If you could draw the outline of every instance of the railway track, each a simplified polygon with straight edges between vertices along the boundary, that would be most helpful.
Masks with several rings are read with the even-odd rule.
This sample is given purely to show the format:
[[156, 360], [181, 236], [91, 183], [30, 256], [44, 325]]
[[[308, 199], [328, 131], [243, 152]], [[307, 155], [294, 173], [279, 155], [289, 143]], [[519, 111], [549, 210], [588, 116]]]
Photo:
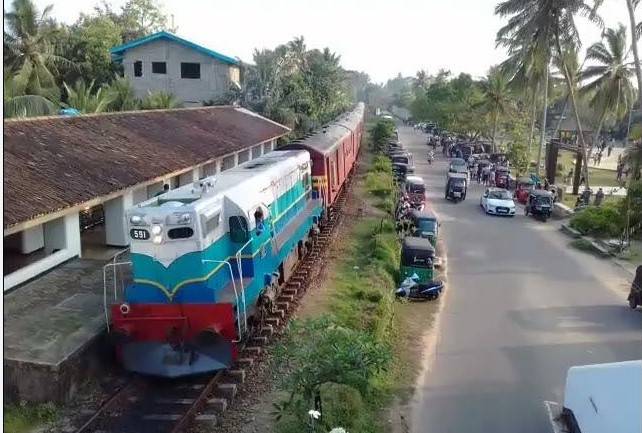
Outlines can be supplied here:
[[112, 393], [94, 413], [77, 429], [74, 433], [178, 433], [186, 431], [189, 426], [196, 424], [215, 426], [220, 416], [231, 405], [238, 390], [245, 380], [246, 370], [259, 360], [264, 349], [271, 339], [281, 333], [301, 298], [306, 292], [313, 278], [320, 270], [319, 264], [332, 238], [333, 233], [342, 217], [342, 213], [356, 168], [346, 182], [326, 223], [316, 237], [310, 250], [298, 264], [291, 277], [282, 287], [273, 309], [267, 316], [259, 330], [240, 350], [238, 359], [232, 368], [207, 376], [184, 379], [177, 381], [149, 379], [135, 377]]

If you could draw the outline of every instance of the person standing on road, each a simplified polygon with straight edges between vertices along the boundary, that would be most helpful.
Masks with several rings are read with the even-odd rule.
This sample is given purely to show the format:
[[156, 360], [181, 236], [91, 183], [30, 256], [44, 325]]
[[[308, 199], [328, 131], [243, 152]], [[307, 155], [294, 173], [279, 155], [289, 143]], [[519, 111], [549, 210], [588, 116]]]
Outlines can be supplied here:
[[613, 144], [612, 142], [608, 145], [607, 152], [607, 157], [610, 157], [613, 150]]
[[604, 193], [602, 188], [600, 187], [597, 192], [595, 196], [594, 202], [595, 206], [599, 206], [602, 204], [604, 197]]

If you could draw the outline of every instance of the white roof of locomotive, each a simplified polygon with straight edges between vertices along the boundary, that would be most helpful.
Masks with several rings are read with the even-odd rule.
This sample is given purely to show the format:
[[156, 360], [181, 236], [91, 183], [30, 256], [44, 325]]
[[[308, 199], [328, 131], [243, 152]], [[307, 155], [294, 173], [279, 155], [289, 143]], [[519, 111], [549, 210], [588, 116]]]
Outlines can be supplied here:
[[[310, 154], [304, 150], [289, 150], [285, 151], [273, 151], [213, 176], [208, 177], [198, 181], [202, 187], [192, 183], [169, 191], [163, 194], [140, 203], [131, 209], [131, 213], [140, 213], [142, 209], [149, 214], [158, 216], [183, 210], [200, 210], [222, 207], [224, 199], [242, 212], [249, 218], [252, 211], [260, 204], [266, 205], [272, 203], [275, 199], [271, 185], [276, 185], [279, 181], [298, 167], [310, 162]], [[285, 185], [286, 190], [293, 185]]]

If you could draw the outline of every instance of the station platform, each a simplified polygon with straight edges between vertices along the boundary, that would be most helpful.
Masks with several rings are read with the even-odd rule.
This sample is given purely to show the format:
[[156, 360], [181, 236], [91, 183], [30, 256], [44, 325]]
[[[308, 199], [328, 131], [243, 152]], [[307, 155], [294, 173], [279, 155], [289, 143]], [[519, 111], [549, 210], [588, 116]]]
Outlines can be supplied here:
[[[96, 375], [111, 359], [111, 351], [105, 340], [106, 323], [103, 306], [103, 270], [106, 260], [73, 259], [4, 295], [4, 397], [11, 401], [23, 400], [37, 402], [51, 401], [58, 402], [68, 401], [87, 378]], [[121, 256], [118, 260], [128, 260]]]

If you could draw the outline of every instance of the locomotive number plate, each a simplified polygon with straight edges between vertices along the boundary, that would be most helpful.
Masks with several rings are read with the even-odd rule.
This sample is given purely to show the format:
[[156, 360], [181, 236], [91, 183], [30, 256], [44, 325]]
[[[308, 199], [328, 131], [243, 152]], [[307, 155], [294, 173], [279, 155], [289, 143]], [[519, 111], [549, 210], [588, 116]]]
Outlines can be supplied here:
[[141, 240], [145, 240], [149, 239], [150, 235], [148, 231], [144, 229], [131, 229], [130, 231], [130, 235], [132, 239]]

